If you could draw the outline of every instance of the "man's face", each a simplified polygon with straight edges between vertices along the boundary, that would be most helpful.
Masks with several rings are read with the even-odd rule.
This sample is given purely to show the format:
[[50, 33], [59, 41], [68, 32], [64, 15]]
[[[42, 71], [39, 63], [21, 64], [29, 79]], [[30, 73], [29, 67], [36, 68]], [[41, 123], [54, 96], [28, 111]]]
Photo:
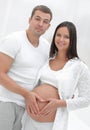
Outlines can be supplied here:
[[49, 28], [50, 24], [50, 18], [51, 18], [50, 14], [42, 12], [42, 11], [37, 10], [36, 12], [35, 10], [35, 13], [32, 18], [30, 18], [29, 22], [30, 26], [31, 27], [29, 27], [31, 31], [35, 34], [39, 36], [45, 33], [45, 31]]

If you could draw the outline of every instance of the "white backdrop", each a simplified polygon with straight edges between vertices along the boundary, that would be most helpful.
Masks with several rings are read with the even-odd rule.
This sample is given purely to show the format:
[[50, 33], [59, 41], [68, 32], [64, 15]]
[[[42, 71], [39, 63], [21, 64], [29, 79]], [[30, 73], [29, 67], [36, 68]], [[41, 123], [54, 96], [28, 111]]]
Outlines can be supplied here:
[[[90, 68], [90, 57], [89, 59], [90, 45], [89, 41], [90, 33], [90, 0], [0, 0], [0, 38], [12, 32], [26, 29], [28, 25], [28, 19], [31, 13], [33, 7], [39, 4], [43, 4], [48, 6], [52, 10], [53, 14], [53, 20], [52, 20], [50, 29], [44, 35], [44, 37], [50, 41], [51, 41], [54, 30], [58, 23], [62, 22], [67, 20], [72, 22], [76, 25], [78, 37], [78, 52], [80, 57], [85, 61], [89, 68]], [[69, 126], [68, 130], [80, 130], [78, 129], [86, 130], [90, 130], [90, 107], [86, 108], [72, 112], [70, 114], [69, 122]]]

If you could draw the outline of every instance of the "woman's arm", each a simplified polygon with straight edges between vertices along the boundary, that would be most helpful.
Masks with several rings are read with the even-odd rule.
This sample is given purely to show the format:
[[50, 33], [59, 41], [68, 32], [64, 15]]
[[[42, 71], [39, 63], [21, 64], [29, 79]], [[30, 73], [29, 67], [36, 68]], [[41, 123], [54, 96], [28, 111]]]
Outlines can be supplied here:
[[77, 86], [78, 90], [78, 97], [76, 97], [72, 99], [68, 99], [66, 100], [67, 106], [67, 108], [69, 111], [74, 110], [81, 108], [88, 107], [86, 106], [90, 105], [90, 72], [88, 68], [85, 64], [82, 64], [82, 66], [80, 66], [82, 70], [81, 72]]

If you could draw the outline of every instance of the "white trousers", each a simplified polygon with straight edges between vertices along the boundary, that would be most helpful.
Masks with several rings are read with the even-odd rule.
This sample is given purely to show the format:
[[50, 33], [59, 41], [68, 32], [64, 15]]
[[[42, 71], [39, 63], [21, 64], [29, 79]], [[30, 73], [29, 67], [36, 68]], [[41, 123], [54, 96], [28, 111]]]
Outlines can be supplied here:
[[22, 120], [22, 130], [52, 130], [53, 123], [51, 122], [38, 122], [32, 119], [27, 113], [28, 112], [25, 112], [23, 117]]

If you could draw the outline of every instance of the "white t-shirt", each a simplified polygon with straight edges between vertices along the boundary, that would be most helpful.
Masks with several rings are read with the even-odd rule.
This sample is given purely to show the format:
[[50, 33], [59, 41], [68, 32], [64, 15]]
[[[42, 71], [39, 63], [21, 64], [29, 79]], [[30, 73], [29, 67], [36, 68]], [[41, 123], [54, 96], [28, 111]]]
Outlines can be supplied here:
[[38, 74], [38, 77], [36, 78], [40, 78], [39, 79], [36, 85], [33, 86], [37, 86], [37, 84], [41, 84], [46, 83], [52, 85], [52, 86], [57, 88], [58, 84], [57, 77], [57, 75], [61, 73], [61, 70], [55, 71], [50, 68], [49, 61], [47, 61], [45, 65], [41, 68]]
[[[0, 52], [1, 52], [13, 58], [14, 60], [14, 61], [8, 73], [7, 73], [16, 83], [25, 88], [29, 90], [31, 90], [35, 87], [33, 85], [35, 81], [35, 79], [37, 75], [39, 70], [44, 64], [47, 60], [49, 55], [50, 44], [44, 38], [40, 37], [39, 42], [39, 43], [38, 47], [35, 47], [28, 41], [25, 30], [20, 32], [16, 32], [11, 35], [7, 36], [5, 39], [4, 38], [0, 44]], [[23, 97], [19, 95], [9, 91], [6, 89], [1, 85], [0, 86], [0, 100], [3, 101], [9, 102], [14, 102], [22, 106], [24, 105], [24, 99]]]

